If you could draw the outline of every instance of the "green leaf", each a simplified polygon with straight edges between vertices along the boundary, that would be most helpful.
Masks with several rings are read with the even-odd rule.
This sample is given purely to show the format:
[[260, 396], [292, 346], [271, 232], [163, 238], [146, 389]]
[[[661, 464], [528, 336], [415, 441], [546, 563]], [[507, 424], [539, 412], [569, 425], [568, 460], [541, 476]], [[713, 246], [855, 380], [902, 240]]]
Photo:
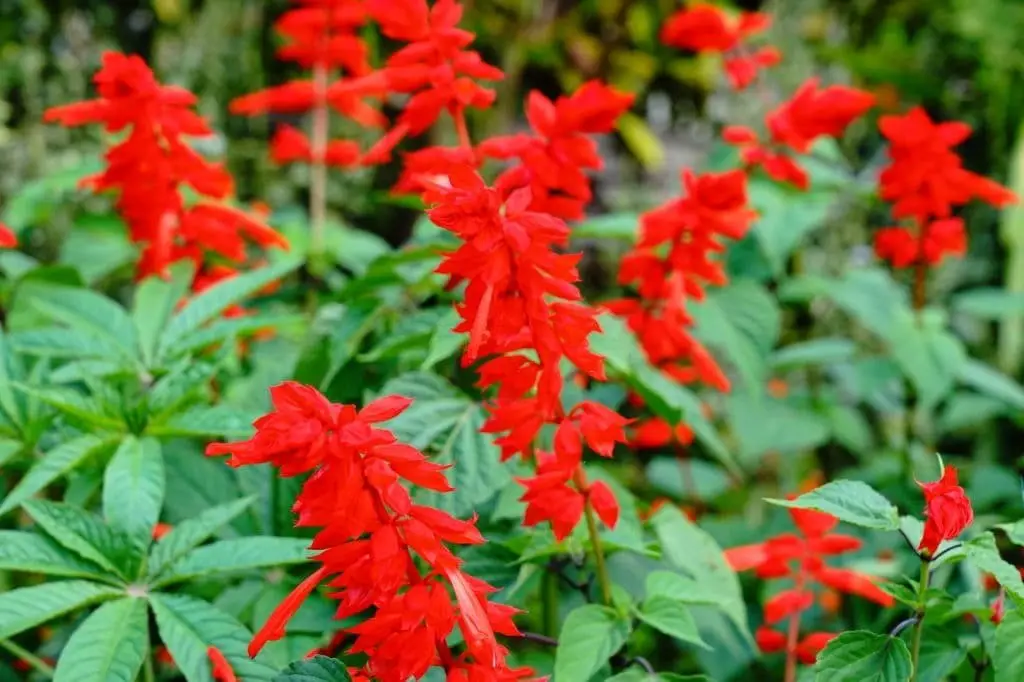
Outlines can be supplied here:
[[705, 584], [692, 578], [674, 572], [662, 570], [656, 570], [648, 574], [645, 580], [645, 594], [647, 599], [656, 598], [668, 598], [686, 604], [704, 604], [708, 605], [721, 604], [725, 601], [725, 595], [708, 590]]
[[4, 514], [20, 505], [54, 481], [70, 472], [83, 462], [101, 450], [112, 446], [116, 441], [112, 439], [104, 440], [92, 435], [85, 435], [66, 442], [44, 454], [42, 458], [32, 466], [0, 505], [0, 515]]
[[424, 372], [413, 372], [394, 378], [382, 387], [381, 395], [398, 395], [413, 399], [413, 403], [401, 415], [387, 422], [387, 427], [403, 442], [420, 449], [431, 449], [435, 454], [434, 462], [453, 465], [448, 474], [455, 492], [443, 494], [426, 494], [423, 501], [461, 517], [471, 514], [480, 506], [491, 500], [511, 479], [508, 469], [500, 460], [500, 451], [490, 435], [481, 432], [485, 416], [482, 407], [439, 376]]
[[1002, 320], [1024, 314], [1024, 292], [1012, 291], [994, 287], [978, 287], [952, 295], [950, 302], [951, 306], [954, 310], [986, 320]]
[[1005, 590], [1008, 596], [1015, 601], [1019, 609], [1024, 609], [1024, 582], [1018, 569], [1008, 562], [1001, 558], [994, 535], [990, 532], [985, 532], [964, 545], [967, 559], [980, 570], [990, 574]]
[[572, 233], [573, 238], [609, 238], [632, 242], [636, 240], [639, 224], [639, 215], [635, 213], [614, 213], [590, 217], [578, 224], [573, 226]]
[[692, 523], [677, 508], [663, 507], [654, 514], [652, 524], [661, 544], [664, 559], [686, 573], [709, 595], [715, 595], [715, 601], [732, 623], [746, 645], [752, 649], [753, 639], [749, 632], [746, 607], [737, 575], [729, 566], [720, 547], [710, 535]]
[[812, 509], [830, 514], [845, 522], [862, 527], [883, 530], [897, 530], [901, 525], [897, 508], [883, 496], [865, 483], [851, 480], [835, 480], [791, 500], [768, 499], [770, 503], [793, 508]]
[[273, 682], [349, 682], [351, 678], [344, 663], [320, 654], [314, 657], [291, 663], [287, 668], [274, 678]]
[[704, 675], [680, 675], [672, 673], [649, 673], [641, 667], [635, 666], [608, 678], [604, 682], [714, 682], [710, 678]]
[[614, 610], [603, 606], [588, 604], [575, 609], [568, 614], [562, 626], [555, 655], [554, 678], [560, 682], [588, 682], [625, 643], [629, 635], [629, 623], [618, 616]]
[[94, 564], [84, 560], [48, 539], [34, 533], [11, 530], [0, 530], [0, 571], [19, 571], [67, 577], [96, 579], [102, 581], [110, 577]]
[[242, 301], [255, 292], [299, 267], [299, 260], [287, 259], [266, 267], [250, 271], [244, 274], [222, 281], [192, 298], [186, 306], [170, 320], [165, 329], [159, 344], [158, 359], [165, 354], [179, 342], [197, 330], [204, 324], [221, 315], [228, 307]]
[[864, 631], [850, 631], [841, 634], [835, 638], [819, 653], [815, 670], [815, 682], [907, 682], [910, 678], [913, 668], [909, 650], [902, 640], [890, 636]]
[[1024, 546], [1024, 519], [1013, 523], [1000, 524], [995, 527], [1004, 531], [1011, 542], [1019, 546]]
[[769, 452], [777, 452], [782, 455], [793, 454], [812, 450], [828, 441], [830, 434], [828, 423], [821, 415], [791, 401], [776, 399], [766, 395], [756, 396], [740, 393], [727, 397], [727, 416], [739, 446], [739, 456], [742, 462], [755, 464], [761, 456]]
[[778, 350], [772, 355], [770, 363], [773, 369], [780, 370], [817, 365], [832, 365], [841, 363], [853, 358], [857, 347], [852, 341], [842, 338], [822, 338], [792, 344]]
[[449, 358], [458, 352], [466, 342], [466, 334], [454, 332], [453, 329], [461, 320], [453, 307], [447, 309], [445, 313], [437, 322], [429, 343], [426, 357], [420, 367], [424, 371], [431, 369], [440, 362]]
[[193, 332], [168, 348], [166, 357], [174, 358], [196, 352], [211, 346], [226, 343], [232, 340], [254, 335], [258, 332], [268, 329], [281, 330], [287, 328], [297, 328], [305, 323], [305, 316], [300, 314], [252, 314], [239, 317], [215, 320], [203, 328]]
[[650, 170], [660, 167], [664, 160], [664, 150], [658, 136], [654, 134], [644, 119], [632, 113], [627, 112], [620, 117], [617, 124], [618, 130], [626, 146], [644, 168]]
[[35, 387], [24, 384], [13, 384], [18, 390], [33, 398], [53, 407], [72, 418], [101, 429], [124, 432], [127, 428], [122, 415], [111, 415], [106, 407], [100, 403], [96, 396], [86, 396], [75, 390], [67, 388], [49, 388]]
[[261, 536], [254, 536], [222, 540], [196, 548], [172, 565], [165, 575], [153, 584], [161, 586], [197, 577], [223, 573], [229, 573], [269, 567], [304, 563], [310, 560], [309, 543], [308, 539]]
[[358, 352], [363, 341], [374, 329], [386, 311], [386, 306], [380, 305], [372, 308], [349, 305], [343, 311], [340, 318], [332, 325], [327, 344], [328, 365], [319, 385], [321, 390], [326, 390], [338, 373]]
[[750, 201], [759, 213], [759, 218], [754, 225], [753, 232], [777, 275], [783, 274], [788, 257], [805, 236], [824, 224], [829, 208], [837, 196], [832, 192], [799, 192], [775, 182], [759, 178], [749, 183]]
[[131, 556], [131, 545], [129, 539], [105, 525], [94, 515], [67, 504], [40, 500], [25, 502], [24, 509], [45, 532], [65, 548], [109, 571], [126, 579], [130, 578], [126, 569], [126, 560]]
[[[34, 329], [18, 332], [11, 335], [10, 340], [11, 344], [18, 352], [42, 357], [76, 359], [119, 359], [118, 350], [102, 338], [70, 333], [67, 328], [55, 327], [54, 328]], [[124, 364], [119, 362], [118, 366]]]
[[276, 670], [256, 660], [251, 660], [247, 653], [248, 642], [252, 639], [252, 633], [234, 618], [205, 601], [186, 595], [155, 593], [150, 598], [161, 640], [165, 643], [175, 662], [187, 682], [213, 682], [207, 648], [214, 646], [221, 651], [234, 670], [239, 679], [248, 682], [270, 682], [276, 675]]
[[212, 407], [200, 406], [175, 414], [166, 420], [150, 422], [145, 430], [148, 435], [164, 438], [197, 438], [211, 440], [247, 438], [251, 435], [254, 415], [225, 404], [220, 404]]
[[926, 627], [925, 634], [922, 641], [915, 682], [945, 682], [959, 668], [966, 658], [966, 652], [960, 644], [956, 633], [951, 629], [931, 627]]
[[693, 498], [708, 501], [717, 497], [730, 489], [732, 482], [723, 468], [704, 460], [696, 459], [681, 460], [673, 457], [662, 456], [651, 459], [645, 470], [647, 480], [654, 487], [679, 499]]
[[0, 594], [0, 639], [5, 639], [64, 614], [89, 605], [121, 596], [123, 592], [117, 588], [83, 580], [69, 580], [43, 583], [35, 586], [22, 588]]
[[368, 363], [377, 362], [384, 359], [396, 358], [411, 350], [423, 351], [429, 344], [440, 322], [451, 309], [437, 307], [419, 310], [402, 316], [388, 333], [384, 335], [375, 346], [358, 357], [360, 362]]
[[135, 362], [139, 356], [139, 346], [134, 324], [126, 311], [114, 301], [87, 289], [53, 285], [33, 289], [31, 305], [50, 319], [63, 324], [78, 332], [100, 339], [118, 351], [123, 358]]
[[175, 526], [153, 546], [148, 563], [150, 578], [155, 578], [194, 548], [207, 540], [222, 527], [250, 507], [256, 498], [251, 496], [207, 509], [198, 515]]
[[147, 604], [143, 599], [130, 597], [104, 604], [87, 618], [73, 633], [61, 653], [54, 676], [54, 682], [134, 682], [148, 653], [149, 642]]
[[663, 633], [681, 641], [699, 646], [706, 649], [710, 649], [700, 636], [697, 626], [689, 610], [683, 603], [669, 597], [656, 595], [647, 597], [636, 614], [644, 622]]
[[968, 359], [960, 365], [957, 377], [962, 384], [972, 388], [980, 393], [1002, 401], [1017, 410], [1024, 410], [1024, 388], [1014, 380], [982, 362], [972, 359]]
[[172, 266], [170, 278], [151, 276], [142, 281], [136, 288], [131, 312], [131, 317], [139, 340], [139, 344], [144, 364], [148, 367], [152, 367], [155, 361], [161, 334], [170, 320], [175, 308], [188, 292], [194, 270], [190, 262], [183, 261]]
[[159, 442], [152, 438], [137, 439], [133, 436], [127, 436], [106, 468], [103, 487], [103, 514], [111, 528], [125, 533], [139, 550], [145, 550], [150, 544], [153, 530], [158, 520], [163, 503], [166, 485], [163, 456]]
[[992, 655], [997, 680], [1019, 680], [1024, 679], [1024, 647], [1020, 646], [1024, 639], [1024, 612], [1018, 609], [1008, 612], [996, 629], [995, 640], [995, 650]]

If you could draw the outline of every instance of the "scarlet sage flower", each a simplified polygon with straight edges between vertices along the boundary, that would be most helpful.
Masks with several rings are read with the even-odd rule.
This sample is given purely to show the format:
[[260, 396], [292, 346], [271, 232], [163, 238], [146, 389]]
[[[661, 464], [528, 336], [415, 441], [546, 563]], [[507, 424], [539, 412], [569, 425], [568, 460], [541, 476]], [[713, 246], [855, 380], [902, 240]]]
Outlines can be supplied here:
[[882, 590], [871, 577], [852, 570], [827, 566], [825, 557], [856, 551], [863, 545], [858, 538], [832, 532], [839, 521], [831, 515], [811, 510], [789, 509], [790, 515], [800, 534], [785, 533], [760, 543], [725, 550], [725, 559], [735, 571], [753, 570], [758, 577], [767, 580], [787, 580], [792, 585], [776, 594], [764, 604], [764, 626], [758, 629], [755, 638], [764, 653], [785, 651], [790, 659], [812, 664], [817, 654], [835, 634], [815, 632], [797, 641], [798, 626], [789, 628], [789, 636], [771, 628], [782, 621], [799, 622], [800, 615], [814, 605], [816, 590], [834, 591], [859, 596], [887, 608], [894, 603], [892, 596]]
[[7, 226], [0, 222], [0, 248], [13, 248], [17, 246], [17, 238], [13, 231]]
[[720, 53], [724, 55], [725, 69], [733, 89], [744, 90], [756, 77], [759, 70], [776, 65], [781, 59], [781, 53], [774, 47], [764, 47], [752, 50], [745, 50], [743, 44], [752, 37], [766, 30], [770, 26], [771, 18], [762, 13], [742, 12], [734, 18], [718, 7], [702, 2], [674, 13], [664, 24], [661, 31], [661, 41], [667, 45], [700, 53]]
[[215, 682], [239, 682], [231, 665], [224, 656], [222, 652], [214, 646], [210, 646], [207, 651], [212, 667], [211, 674]]
[[521, 164], [504, 172], [496, 184], [510, 187], [529, 186], [532, 194], [531, 210], [549, 213], [567, 220], [582, 219], [584, 206], [592, 199], [591, 184], [584, 170], [599, 170], [604, 166], [596, 144], [588, 135], [610, 133], [621, 115], [632, 106], [634, 95], [620, 92], [598, 81], [589, 81], [570, 96], [558, 98], [553, 102], [538, 91], [532, 91], [527, 98], [526, 115], [534, 133], [493, 137], [481, 143], [477, 149], [484, 157], [503, 159], [517, 158]]
[[[153, 274], [165, 275], [170, 264], [188, 259], [200, 266], [211, 253], [240, 265], [247, 257], [246, 246], [252, 243], [264, 248], [288, 248], [285, 239], [251, 215], [222, 203], [233, 191], [232, 177], [219, 165], [206, 161], [188, 146], [186, 137], [212, 135], [205, 121], [192, 110], [197, 98], [184, 89], [159, 84], [151, 70], [139, 57], [108, 52], [103, 55], [102, 67], [95, 76], [98, 99], [50, 108], [43, 119], [72, 127], [98, 122], [109, 132], [127, 132], [126, 136], [106, 152], [107, 169], [83, 182], [97, 191], [114, 190], [119, 194], [116, 207], [128, 226], [130, 239], [144, 247], [137, 269], [138, 278]], [[202, 197], [193, 206], [186, 205], [181, 193], [186, 186]]]
[[[291, 381], [271, 388], [273, 411], [255, 421], [256, 434], [249, 440], [208, 446], [207, 455], [230, 454], [229, 465], [236, 467], [270, 462], [285, 477], [311, 472], [292, 508], [298, 515], [297, 526], [319, 528], [311, 544], [320, 567], [306, 579], [275, 609], [248, 647], [254, 657], [267, 642], [284, 637], [286, 623], [319, 585], [327, 584], [338, 601], [337, 618], [366, 613], [364, 620], [345, 631], [355, 637], [347, 652], [368, 656], [362, 675], [383, 682], [401, 682], [424, 675], [430, 666], [440, 664], [458, 677], [467, 669], [487, 670], [489, 680], [515, 680], [533, 674], [527, 669], [510, 669], [505, 663], [505, 649], [497, 643], [496, 634], [519, 635], [511, 617], [517, 610], [488, 601], [493, 587], [464, 573], [450, 546], [484, 542], [473, 520], [461, 521], [442, 511], [413, 503], [408, 484], [443, 493], [452, 490], [443, 472], [446, 467], [428, 461], [417, 449], [397, 442], [392, 433], [376, 425], [400, 414], [412, 401], [396, 396], [383, 397], [358, 410], [352, 405], [333, 404], [315, 389]], [[456, 658], [444, 643], [457, 626], [466, 644], [464, 653]]]
[[973, 520], [973, 510], [969, 499], [963, 489], [959, 485], [955, 467], [945, 466], [940, 480], [928, 483], [919, 483], [925, 497], [925, 522], [923, 535], [918, 547], [919, 552], [926, 558], [933, 557], [938, 547], [943, 541], [955, 539]]

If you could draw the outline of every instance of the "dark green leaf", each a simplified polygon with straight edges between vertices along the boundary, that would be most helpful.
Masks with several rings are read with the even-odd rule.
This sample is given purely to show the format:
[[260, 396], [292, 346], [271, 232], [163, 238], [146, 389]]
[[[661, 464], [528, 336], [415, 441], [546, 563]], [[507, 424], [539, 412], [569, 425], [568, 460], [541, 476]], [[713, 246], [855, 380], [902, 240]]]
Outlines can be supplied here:
[[1016, 567], [1001, 558], [995, 538], [991, 532], [986, 532], [965, 544], [967, 559], [978, 569], [990, 574], [1005, 590], [1007, 595], [1017, 603], [1019, 609], [1024, 609], [1024, 581]]
[[287, 668], [274, 678], [273, 682], [348, 682], [351, 678], [344, 663], [332, 658], [321, 655], [292, 663]]
[[20, 505], [54, 481], [70, 472], [83, 462], [100, 451], [113, 446], [116, 440], [110, 439], [105, 440], [91, 435], [85, 435], [66, 442], [44, 454], [40, 460], [34, 464], [0, 505], [0, 514], [4, 514]]
[[0, 530], [0, 571], [19, 571], [67, 577], [96, 579], [102, 581], [110, 577], [93, 563], [84, 560], [44, 537], [29, 532], [10, 530]]
[[211, 537], [222, 527], [250, 507], [256, 499], [251, 496], [207, 509], [198, 515], [175, 526], [153, 546], [148, 564], [150, 578], [154, 578], [193, 549]]
[[792, 500], [767, 500], [772, 503], [787, 507], [812, 509], [830, 514], [845, 522], [862, 527], [883, 530], [898, 530], [900, 523], [898, 509], [883, 496], [865, 483], [851, 480], [835, 480]]
[[54, 674], [54, 682], [134, 682], [148, 653], [149, 641], [147, 609], [146, 600], [130, 597], [104, 604], [87, 618], [74, 632], [63, 649]]
[[903, 641], [887, 635], [864, 631], [848, 631], [835, 638], [819, 653], [815, 670], [815, 682], [907, 682], [910, 678], [913, 668], [909, 651]]
[[124, 533], [140, 551], [144, 551], [150, 544], [153, 529], [157, 523], [163, 503], [166, 485], [163, 456], [159, 442], [152, 438], [137, 439], [133, 436], [127, 436], [106, 468], [103, 487], [103, 510], [104, 516], [111, 528]]
[[995, 638], [995, 650], [992, 655], [993, 663], [997, 680], [1019, 680], [1024, 679], [1024, 647], [1020, 646], [1024, 638], [1024, 612], [1018, 609], [1007, 613], [997, 628]]
[[5, 639], [64, 614], [95, 603], [115, 598], [124, 594], [116, 587], [80, 580], [45, 582], [35, 586], [22, 588], [0, 594], [0, 639]]
[[629, 635], [629, 622], [619, 617], [614, 610], [603, 606], [588, 604], [574, 609], [565, 619], [559, 637], [555, 656], [554, 677], [560, 682], [588, 682], [625, 643]]
[[654, 595], [646, 598], [637, 612], [638, 617], [644, 622], [663, 633], [681, 641], [705, 648], [710, 649], [700, 636], [696, 623], [686, 606], [681, 602], [666, 596]]
[[229, 573], [276, 566], [304, 563], [310, 560], [309, 539], [256, 536], [223, 540], [196, 548], [172, 565], [155, 584], [160, 586], [196, 577], [224, 573]]
[[117, 574], [127, 579], [131, 577], [126, 569], [128, 565], [128, 559], [133, 554], [130, 540], [125, 536], [104, 525], [96, 516], [67, 504], [33, 499], [24, 505], [25, 510], [42, 529], [62, 546], [112, 573]]

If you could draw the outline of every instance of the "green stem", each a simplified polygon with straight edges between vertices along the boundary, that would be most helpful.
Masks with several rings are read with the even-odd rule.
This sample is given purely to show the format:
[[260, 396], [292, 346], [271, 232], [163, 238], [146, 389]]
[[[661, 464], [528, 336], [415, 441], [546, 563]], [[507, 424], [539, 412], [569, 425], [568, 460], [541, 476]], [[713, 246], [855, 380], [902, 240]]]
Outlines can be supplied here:
[[542, 591], [542, 598], [544, 626], [544, 634], [553, 637], [558, 637], [558, 631], [559, 577], [556, 570], [548, 568], [543, 577]]
[[156, 678], [153, 664], [153, 660], [151, 656], [146, 656], [143, 672], [143, 682], [155, 682]]
[[917, 619], [913, 636], [912, 655], [913, 670], [910, 682], [914, 682], [917, 678], [918, 665], [920, 652], [920, 647], [924, 625], [924, 621], [926, 601], [926, 593], [929, 585], [930, 573], [930, 561], [922, 559], [921, 566], [921, 572], [916, 613]]
[[578, 490], [584, 494], [584, 511], [589, 537], [593, 551], [598, 582], [600, 589], [603, 603], [608, 606], [612, 606], [611, 585], [606, 566], [594, 511], [586, 492], [588, 488], [586, 477], [581, 466], [575, 471], [574, 482]]
[[18, 659], [23, 661], [41, 674], [52, 679], [55, 673], [55, 669], [40, 658], [18, 645], [12, 641], [5, 639], [0, 639], [0, 647], [8, 651]]

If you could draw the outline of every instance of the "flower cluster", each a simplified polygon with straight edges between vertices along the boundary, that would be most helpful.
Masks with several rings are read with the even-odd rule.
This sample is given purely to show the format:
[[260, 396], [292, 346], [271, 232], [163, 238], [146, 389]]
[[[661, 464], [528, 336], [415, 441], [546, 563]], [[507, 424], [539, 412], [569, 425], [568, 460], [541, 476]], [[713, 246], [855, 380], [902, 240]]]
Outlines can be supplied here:
[[699, 3], [674, 13], [664, 24], [661, 31], [661, 41], [670, 46], [702, 53], [722, 54], [724, 58], [724, 68], [730, 83], [737, 90], [743, 90], [755, 80], [760, 70], [777, 65], [781, 59], [781, 52], [772, 45], [750, 50], [744, 44], [747, 40], [765, 31], [771, 25], [770, 17], [762, 13], [742, 12], [735, 18], [714, 5]]
[[271, 156], [278, 163], [304, 162], [340, 167], [353, 166], [360, 158], [359, 146], [351, 140], [329, 140], [328, 108], [366, 127], [382, 127], [387, 119], [363, 98], [340, 89], [341, 81], [330, 82], [336, 70], [357, 78], [370, 71], [367, 47], [357, 32], [367, 21], [366, 9], [360, 0], [296, 0], [297, 6], [284, 13], [275, 23], [274, 29], [286, 41], [277, 51], [278, 59], [295, 63], [312, 72], [311, 78], [297, 79], [237, 98], [229, 105], [232, 113], [250, 116], [271, 113], [292, 115], [312, 112], [313, 118], [311, 136], [290, 125], [282, 124], [277, 127], [270, 143]]
[[[428, 461], [416, 448], [397, 442], [394, 434], [376, 425], [399, 415], [411, 402], [396, 396], [383, 397], [358, 410], [352, 405], [333, 404], [314, 389], [291, 381], [271, 388], [274, 410], [255, 421], [256, 434], [247, 441], [209, 445], [207, 455], [231, 454], [228, 464], [234, 467], [271, 463], [284, 477], [310, 473], [294, 505], [298, 526], [319, 528], [311, 546], [320, 566], [275, 609], [248, 647], [253, 657], [267, 642], [284, 637], [286, 623], [318, 585], [326, 582], [339, 602], [337, 618], [372, 611], [363, 621], [346, 631], [353, 638], [347, 653], [367, 656], [366, 666], [354, 673], [355, 679], [400, 682], [423, 676], [432, 665], [446, 668], [449, 680], [516, 680], [533, 674], [527, 669], [511, 669], [504, 663], [505, 653], [494, 634], [519, 635], [511, 617], [516, 610], [487, 600], [494, 588], [464, 573], [450, 546], [478, 544], [484, 541], [473, 521], [461, 521], [439, 510], [413, 503], [407, 484], [443, 493], [452, 490], [440, 465]], [[445, 642], [457, 625], [465, 642], [465, 652], [454, 655]]]
[[[861, 597], [886, 607], [894, 603], [892, 596], [882, 590], [870, 577], [849, 569], [831, 567], [825, 563], [824, 557], [856, 551], [863, 545], [859, 538], [832, 532], [838, 523], [838, 519], [822, 512], [791, 508], [789, 512], [799, 532], [781, 534], [762, 543], [727, 549], [724, 557], [735, 571], [754, 570], [758, 577], [765, 580], [788, 580], [792, 585], [768, 599], [764, 605], [764, 625], [756, 630], [756, 641], [764, 653], [785, 651], [790, 659], [795, 658], [806, 664], [813, 664], [818, 653], [836, 634], [815, 631], [798, 641], [800, 615], [815, 604], [817, 587], [819, 598], [830, 598], [831, 592], [821, 592], [822, 588]], [[791, 625], [787, 634], [772, 627], [788, 619]]]
[[881, 198], [892, 203], [892, 214], [898, 220], [908, 220], [909, 226], [885, 227], [875, 234], [875, 250], [877, 255], [897, 268], [934, 265], [950, 255], [961, 256], [966, 252], [967, 238], [962, 219], [952, 216], [953, 209], [976, 199], [1000, 208], [1017, 200], [1012, 192], [994, 181], [964, 169], [960, 157], [953, 149], [970, 135], [970, 126], [960, 122], [934, 123], [923, 109], [918, 107], [901, 116], [882, 116], [878, 126], [889, 143], [890, 163], [882, 170], [879, 180]]
[[[223, 203], [233, 193], [233, 178], [219, 165], [208, 162], [188, 146], [185, 137], [212, 135], [205, 121], [192, 110], [197, 98], [182, 88], [161, 85], [142, 58], [107, 52], [94, 79], [99, 98], [52, 108], [45, 113], [45, 120], [71, 126], [99, 123], [109, 132], [128, 131], [125, 137], [106, 152], [107, 168], [84, 182], [98, 191], [114, 189], [119, 194], [116, 207], [127, 225], [130, 238], [144, 247], [136, 275], [166, 274], [169, 264], [188, 259], [201, 268], [211, 253], [237, 267], [247, 261], [247, 245], [251, 242], [261, 247], [287, 248], [287, 242], [274, 230], [246, 212]], [[186, 206], [182, 191], [186, 186], [201, 197], [194, 204]]]
[[925, 497], [925, 518], [924, 531], [917, 550], [927, 559], [934, 556], [939, 546], [943, 541], [955, 539], [973, 520], [973, 511], [971, 503], [964, 490], [959, 486], [957, 471], [953, 466], [945, 466], [939, 480], [928, 483], [919, 483]]

